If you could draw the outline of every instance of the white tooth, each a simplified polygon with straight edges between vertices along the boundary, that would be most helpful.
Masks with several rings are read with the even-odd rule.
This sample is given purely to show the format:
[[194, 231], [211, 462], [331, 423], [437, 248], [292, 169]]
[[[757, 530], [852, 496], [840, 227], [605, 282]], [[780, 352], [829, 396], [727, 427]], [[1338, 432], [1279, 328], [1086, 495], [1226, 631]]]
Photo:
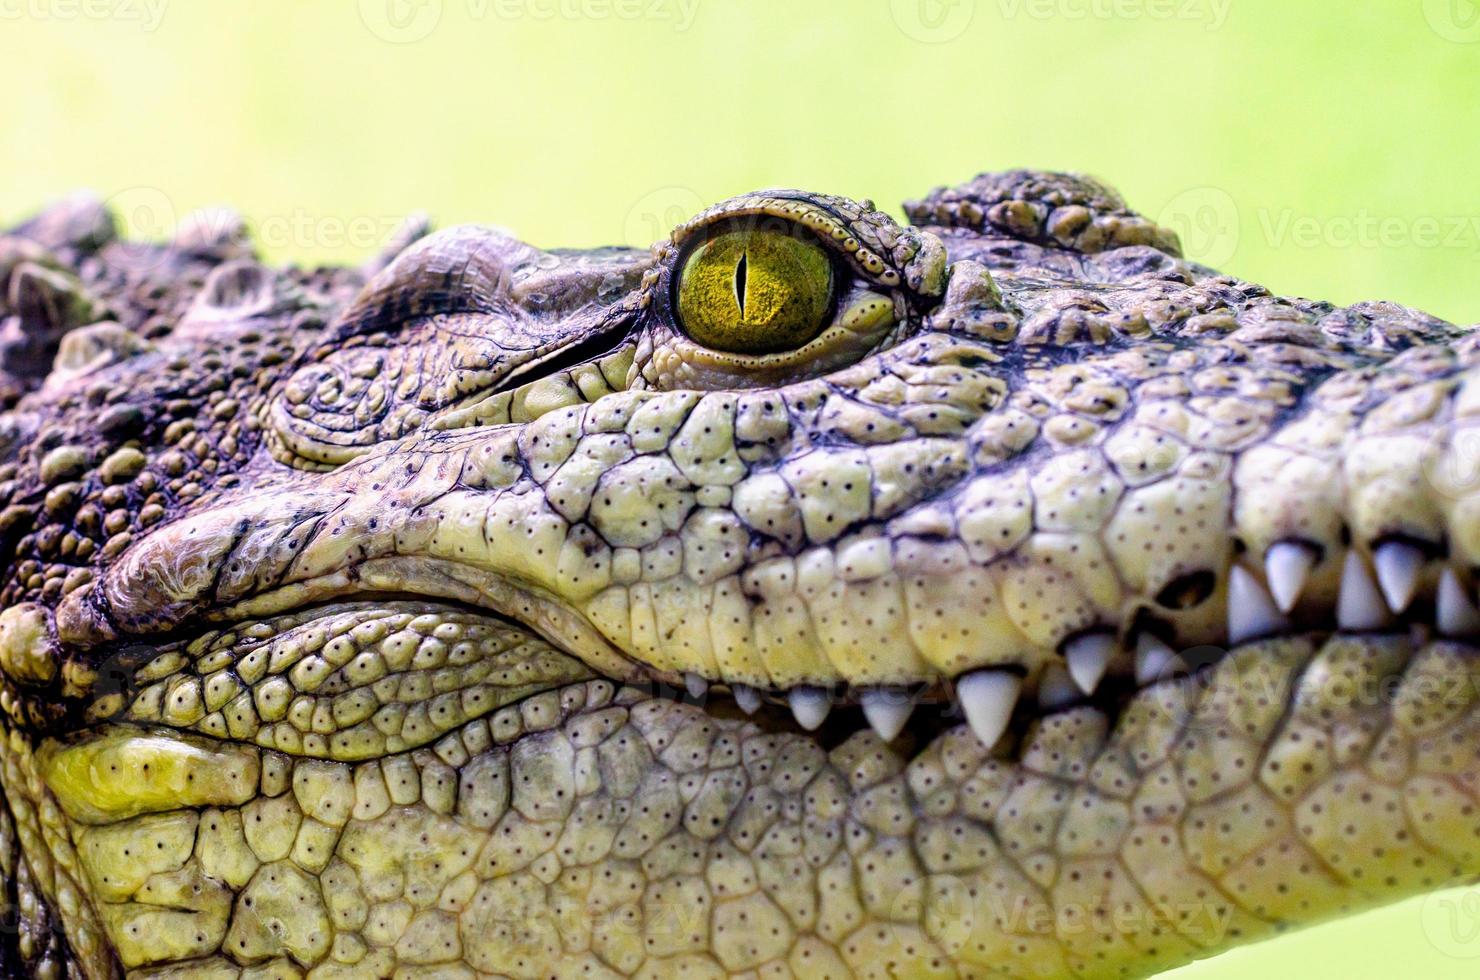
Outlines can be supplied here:
[[1107, 667], [1116, 650], [1116, 644], [1113, 636], [1106, 633], [1087, 633], [1074, 638], [1065, 645], [1065, 654], [1068, 671], [1074, 681], [1085, 694], [1093, 694], [1104, 675]]
[[1347, 553], [1344, 563], [1336, 616], [1338, 627], [1344, 631], [1361, 631], [1381, 629], [1390, 623], [1390, 614], [1362, 557], [1354, 548]]
[[881, 688], [862, 691], [860, 698], [863, 713], [876, 733], [886, 742], [892, 741], [903, 728], [913, 711], [913, 705], [909, 692]]
[[1004, 671], [982, 670], [960, 677], [956, 683], [956, 691], [969, 726], [982, 744], [990, 750], [1000, 739], [1010, 720], [1021, 690], [1022, 680], [1017, 674]]
[[761, 706], [761, 694], [755, 689], [745, 684], [733, 684], [730, 689], [737, 705], [747, 714], [752, 714]]
[[685, 687], [690, 697], [697, 700], [704, 698], [708, 690], [708, 683], [706, 679], [694, 672], [686, 672], [684, 676]]
[[1373, 562], [1379, 584], [1388, 606], [1395, 614], [1403, 612], [1412, 601], [1425, 560], [1424, 552], [1414, 545], [1395, 541], [1382, 544], [1374, 551]]
[[1069, 671], [1057, 663], [1051, 663], [1045, 669], [1039, 680], [1037, 695], [1038, 704], [1046, 710], [1054, 710], [1076, 702], [1083, 696], [1080, 688], [1070, 675]]
[[1272, 598], [1255, 576], [1239, 564], [1233, 564], [1230, 570], [1228, 589], [1228, 621], [1229, 645], [1233, 646], [1248, 640], [1275, 634], [1288, 629], [1289, 625], [1276, 607]]
[[789, 703], [798, 724], [807, 731], [815, 730], [823, 723], [830, 711], [831, 705], [828, 692], [820, 688], [805, 686], [799, 686], [790, 691], [788, 697]]
[[1436, 621], [1439, 632], [1444, 635], [1458, 637], [1468, 637], [1480, 634], [1480, 611], [1469, 597], [1465, 588], [1453, 570], [1446, 565], [1442, 572], [1438, 588]]
[[1179, 669], [1185, 669], [1185, 665], [1173, 649], [1152, 634], [1142, 633], [1138, 639], [1135, 660], [1135, 678], [1138, 685], [1143, 687], [1165, 678], [1170, 677]]
[[1280, 541], [1271, 545], [1266, 554], [1265, 561], [1266, 579], [1273, 598], [1279, 610], [1288, 614], [1299, 600], [1316, 559], [1316, 552], [1307, 545], [1289, 541]]

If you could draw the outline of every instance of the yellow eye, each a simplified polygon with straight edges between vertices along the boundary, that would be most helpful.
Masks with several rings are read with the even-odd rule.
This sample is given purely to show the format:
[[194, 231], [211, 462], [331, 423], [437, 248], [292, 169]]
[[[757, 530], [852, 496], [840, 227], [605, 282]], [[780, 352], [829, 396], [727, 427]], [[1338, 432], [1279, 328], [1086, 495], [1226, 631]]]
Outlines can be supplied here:
[[685, 261], [679, 277], [676, 306], [683, 329], [694, 342], [716, 351], [752, 355], [770, 354], [796, 350], [823, 331], [832, 304], [833, 280], [832, 262], [822, 246], [801, 236], [772, 229], [737, 228], [716, 234], [695, 248]]

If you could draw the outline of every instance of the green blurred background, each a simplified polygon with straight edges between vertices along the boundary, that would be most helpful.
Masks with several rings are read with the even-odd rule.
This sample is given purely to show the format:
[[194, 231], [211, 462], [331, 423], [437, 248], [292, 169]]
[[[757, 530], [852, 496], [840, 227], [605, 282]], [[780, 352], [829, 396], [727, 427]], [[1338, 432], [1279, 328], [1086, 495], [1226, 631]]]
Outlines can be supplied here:
[[[1189, 255], [1282, 291], [1343, 302], [1390, 298], [1466, 324], [1480, 319], [1480, 9], [1470, 0], [1429, 0], [1297, 5], [1284, 0], [332, 0], [260, 0], [234, 5], [164, 0], [0, 0], [0, 80], [4, 91], [0, 220], [14, 220], [60, 192], [88, 186], [110, 197], [136, 233], [163, 236], [190, 209], [226, 202], [245, 214], [271, 258], [309, 262], [358, 259], [375, 250], [405, 213], [426, 208], [441, 223], [496, 222], [541, 245], [648, 244], [700, 205], [759, 186], [791, 185], [873, 199], [888, 209], [936, 184], [1015, 165], [1092, 171], [1119, 187], [1136, 208], [1180, 230]], [[1263, 976], [1472, 978], [1480, 967], [1480, 890], [1417, 901], [1267, 943], [1176, 973], [1186, 980]]]
[[139, 231], [161, 233], [181, 212], [227, 202], [249, 216], [272, 257], [312, 261], [356, 258], [372, 249], [406, 211], [427, 208], [440, 222], [493, 221], [543, 245], [646, 244], [701, 204], [759, 186], [792, 185], [872, 198], [886, 207], [984, 169], [1025, 165], [1091, 171], [1118, 186], [1136, 208], [1181, 230], [1190, 255], [1285, 291], [1340, 301], [1392, 298], [1467, 324], [1480, 318], [1475, 283], [1480, 267], [1480, 8], [1471, 0], [1392, 0], [1334, 6], [1267, 0], [774, 0], [328, 0], [210, 4], [180, 0], [0, 0], [0, 77], [6, 89], [0, 218], [14, 218], [64, 189], [87, 185], [112, 196]]

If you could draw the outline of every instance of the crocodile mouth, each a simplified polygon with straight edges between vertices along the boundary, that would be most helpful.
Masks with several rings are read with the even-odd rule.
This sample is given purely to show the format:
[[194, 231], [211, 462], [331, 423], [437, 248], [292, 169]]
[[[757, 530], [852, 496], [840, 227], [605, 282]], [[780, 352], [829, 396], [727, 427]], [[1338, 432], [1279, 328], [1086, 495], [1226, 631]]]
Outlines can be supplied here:
[[[766, 730], [809, 735], [827, 747], [869, 728], [884, 741], [923, 747], [946, 730], [965, 725], [987, 749], [1010, 745], [1036, 722], [1063, 711], [1091, 706], [1113, 722], [1143, 691], [1170, 682], [1184, 701], [1200, 693], [1231, 650], [1264, 640], [1302, 639], [1317, 643], [1336, 635], [1404, 638], [1416, 650], [1432, 642], [1475, 643], [1480, 637], [1480, 611], [1457, 571], [1403, 542], [1386, 543], [1371, 560], [1353, 548], [1340, 559], [1336, 584], [1307, 546], [1286, 541], [1271, 548], [1263, 570], [1233, 564], [1224, 588], [1189, 580], [1184, 595], [1225, 604], [1226, 630], [1215, 643], [1181, 644], [1149, 614], [1118, 628], [1087, 630], [1068, 637], [1046, 661], [886, 685], [812, 684], [769, 687], [706, 678], [696, 671], [662, 671], [616, 650], [582, 617], [546, 595], [466, 565], [419, 558], [379, 559], [202, 613], [200, 627], [103, 642], [83, 654], [98, 684], [86, 694], [85, 724], [119, 720], [175, 726], [321, 758], [354, 761], [419, 747], [463, 724], [551, 688], [600, 678], [639, 693], [687, 704], [717, 717], [748, 719]], [[498, 639], [479, 653], [464, 645], [456, 677], [435, 651], [419, 662], [403, 634], [411, 620]], [[516, 647], [549, 672], [526, 683], [489, 684], [486, 674], [510, 667], [505, 652]], [[390, 728], [393, 715], [432, 690], [440, 700], [407, 734]], [[306, 668], [293, 651], [321, 644], [335, 636], [334, 657], [320, 655]], [[297, 699], [292, 719], [278, 708]]]
[[[503, 709], [516, 710], [534, 696], [599, 681], [624, 689], [628, 697], [662, 698], [720, 718], [747, 721], [767, 732], [803, 734], [786, 692], [701, 684], [692, 678], [676, 684], [649, 672], [623, 682], [592, 671], [582, 659], [550, 643], [521, 624], [482, 607], [417, 594], [384, 592], [352, 594], [257, 619], [223, 618], [219, 627], [110, 647], [82, 715], [82, 730], [117, 722], [169, 727], [309, 757], [358, 762], [422, 748], [470, 723], [479, 723]], [[889, 739], [921, 746], [965, 719], [947, 684], [901, 689], [898, 696], [923, 709]], [[833, 711], [807, 729], [828, 748], [871, 726], [861, 704], [841, 688], [827, 692]]]

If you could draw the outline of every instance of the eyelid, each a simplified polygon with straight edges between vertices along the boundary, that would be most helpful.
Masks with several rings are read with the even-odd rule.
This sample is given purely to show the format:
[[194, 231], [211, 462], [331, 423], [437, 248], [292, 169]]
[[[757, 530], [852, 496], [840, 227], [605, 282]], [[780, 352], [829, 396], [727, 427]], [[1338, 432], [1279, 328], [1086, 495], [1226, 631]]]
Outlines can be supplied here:
[[872, 215], [893, 225], [890, 219], [854, 202], [818, 195], [803, 197], [796, 191], [760, 192], [734, 198], [707, 209], [675, 229], [668, 245], [672, 251], [665, 255], [660, 252], [659, 259], [677, 257], [680, 264], [695, 235], [708, 236], [725, 223], [746, 219], [760, 220], [770, 218], [785, 221], [815, 236], [828, 251], [838, 255], [863, 279], [887, 288], [898, 288], [904, 280], [885, 250], [892, 246], [885, 240], [874, 245], [865, 241], [849, 221], [833, 213], [822, 201], [836, 207], [856, 208], [860, 215]]

